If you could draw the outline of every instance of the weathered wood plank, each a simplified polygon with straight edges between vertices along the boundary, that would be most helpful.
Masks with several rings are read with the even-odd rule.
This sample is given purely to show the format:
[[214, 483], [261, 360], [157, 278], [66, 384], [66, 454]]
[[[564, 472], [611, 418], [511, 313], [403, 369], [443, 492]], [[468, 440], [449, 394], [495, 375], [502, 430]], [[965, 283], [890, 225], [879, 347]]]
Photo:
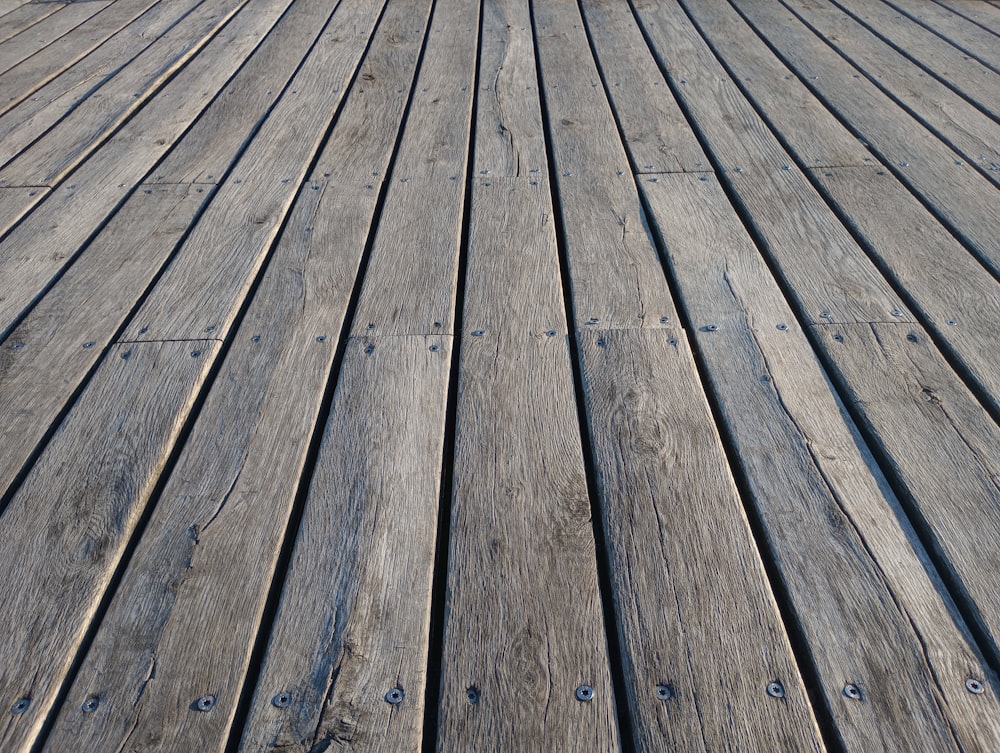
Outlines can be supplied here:
[[877, 167], [859, 168], [820, 168], [812, 171], [813, 177], [838, 207], [847, 222], [866, 239], [869, 251], [878, 261], [885, 274], [910, 296], [919, 309], [922, 320], [935, 332], [939, 345], [964, 367], [981, 388], [979, 398], [1000, 416], [1000, 373], [995, 356], [1000, 350], [1000, 285], [916, 200], [895, 178]]
[[[486, 2], [480, 67], [481, 92], [479, 101], [464, 314], [466, 335], [460, 358], [450, 547], [438, 749], [443, 750], [486, 750], [498, 745], [507, 750], [618, 750], [615, 710], [598, 582], [595, 544], [566, 333], [566, 321], [549, 185], [528, 2]], [[581, 683], [592, 688], [592, 700], [583, 703], [574, 696]]]
[[0, 443], [0, 490], [7, 489], [113, 339], [115, 333], [209, 195], [186, 186], [168, 186], [137, 192], [92, 242], [83, 257], [6, 339], [5, 348], [17, 347], [5, 361], [0, 377], [0, 423], [9, 437], [18, 439]]
[[57, 8], [57, 12], [47, 15], [36, 23], [0, 44], [0, 73], [5, 72], [25, 59], [45, 48], [50, 44], [111, 4], [112, 0], [94, 0], [84, 3], [68, 3]]
[[141, 111], [95, 154], [73, 173], [70, 181], [56, 191], [0, 243], [0, 333], [7, 333], [11, 326], [32, 304], [93, 234], [204, 109], [223, 85], [253, 51], [281, 15], [285, 6], [279, 3], [260, 8], [253, 13], [239, 15]]
[[42, 51], [25, 60], [0, 75], [0, 89], [5, 95], [4, 110], [23, 100], [36, 90], [84, 57], [114, 35], [126, 27], [159, 2], [159, 0], [116, 0], [72, 31], [54, 42]]
[[146, 49], [100, 88], [100, 96], [90, 95], [54, 127], [13, 159], [6, 154], [2, 156], [7, 163], [0, 172], [0, 183], [8, 185], [55, 185], [63, 179], [90, 154], [112, 133], [161, 89], [166, 82], [202, 50], [245, 5], [247, 0], [208, 0], [195, 8], [158, 40]]
[[0, 518], [0, 552], [7, 565], [0, 576], [0, 591], [5, 607], [0, 614], [0, 698], [31, 699], [26, 713], [10, 715], [0, 732], [0, 743], [5, 751], [27, 751], [38, 734], [118, 562], [135, 529], [218, 345], [210, 341], [120, 345], [110, 350], [72, 412], [67, 417]]
[[[987, 71], [978, 92], [994, 117], [983, 113], [935, 78], [924, 73], [913, 63], [876, 37], [837, 7], [823, 0], [786, 0], [787, 7], [800, 19], [844, 56], [839, 67], [826, 70], [826, 77], [844, 80], [859, 71], [892, 99], [904, 107], [913, 118], [924, 124], [970, 162], [987, 171], [1000, 167], [1000, 125], [993, 119], [1000, 108], [1000, 99], [996, 95], [996, 75]], [[911, 40], [915, 47], [919, 48], [919, 41]]]
[[[339, 110], [347, 88], [358, 67], [384, 7], [384, 0], [367, 0], [362, 3], [338, 6], [322, 35], [288, 85], [287, 91], [271, 112], [240, 159], [172, 263], [130, 323], [122, 337], [127, 340], [184, 339], [182, 331], [225, 338], [267, 256], [298, 191]], [[220, 255], [205, 255], [204, 248], [219, 248]], [[320, 184], [312, 184], [312, 190], [320, 190]]]
[[817, 329], [832, 362], [839, 385], [855, 404], [877, 447], [883, 452], [910, 495], [912, 515], [925, 527], [943, 566], [956, 579], [988, 635], [995, 656], [1000, 648], [1000, 598], [993, 577], [1000, 567], [1000, 430], [921, 331], [904, 325], [874, 323], [867, 326], [824, 326]]
[[995, 35], [1000, 35], [1000, 9], [987, 2], [978, 2], [974, 0], [934, 0], [939, 4], [951, 10], [988, 30]]
[[[669, 301], [668, 332], [642, 329], [618, 314], [631, 308], [628, 297], [610, 301], [608, 320], [632, 324], [621, 329], [584, 324], [579, 335], [590, 432], [623, 657], [627, 699], [636, 745], [641, 750], [823, 749], [812, 713], [726, 461], [693, 361], [679, 341], [680, 332], [661, 263], [646, 231], [641, 237], [650, 263], [634, 272], [642, 281], [642, 300]], [[614, 187], [615, 166], [626, 159], [603, 90], [585, 84], [596, 72], [578, 11], [541, 3], [535, 7], [543, 75], [566, 230], [570, 283], [576, 298], [579, 267], [574, 260], [589, 253], [595, 280], [610, 276], [621, 260], [594, 243], [593, 233], [577, 232], [569, 219], [574, 203]], [[594, 19], [586, 7], [588, 28], [600, 30], [604, 42], [631, 25], [632, 40], [638, 32], [633, 20], [613, 11]], [[647, 48], [634, 44], [626, 46], [637, 60], [624, 60], [631, 70], [660, 78]], [[594, 173], [589, 193], [566, 189], [563, 171]], [[780, 678], [786, 689], [786, 703], [775, 704], [765, 691], [768, 683]], [[744, 642], [738, 647], [714, 619], [724, 613]], [[739, 572], [740, 589], [729, 591], [718, 572]], [[696, 478], [702, 503], [695, 512], [687, 495]], [[640, 93], [654, 87], [633, 73], [630, 84]], [[651, 123], [652, 113], [632, 113], [629, 121]], [[627, 181], [632, 203], [638, 201], [634, 183]], [[754, 660], [747, 660], [746, 643], [754, 644]], [[645, 126], [643, 136], [656, 135], [657, 126]], [[695, 138], [689, 129], [676, 140]]]
[[[995, 118], [1000, 114], [1000, 80], [994, 71], [955, 47], [911, 19], [898, 13], [894, 8], [880, 3], [867, 3], [856, 0], [837, 0], [837, 4], [900, 52], [944, 81]], [[877, 70], [868, 72], [878, 78], [884, 74]], [[927, 94], [926, 90], [920, 90], [921, 98]], [[912, 71], [909, 76], [912, 81]]]
[[[774, 560], [818, 673], [820, 691], [847, 751], [990, 751], [1000, 742], [996, 695], [974, 696], [965, 690], [965, 679], [990, 676], [936, 577], [912, 543], [913, 537], [892, 495], [833, 392], [808, 343], [753, 244], [713, 178], [675, 175], [642, 186], [665, 245], [689, 317], [697, 327], [697, 345]], [[847, 697], [845, 683], [859, 688], [860, 701]]]
[[1000, 73], [1000, 51], [997, 47], [997, 36], [931, 0], [882, 0], [893, 8], [924, 26], [972, 57]]
[[934, 208], [938, 217], [957, 233], [996, 275], [1000, 275], [1000, 200], [993, 184], [914, 120], [863, 77], [837, 75], [847, 63], [823, 44], [780, 4], [754, 3], [734, 0], [734, 4], [757, 31], [780, 50], [783, 62], [791, 67], [829, 107], [839, 114], [897, 176]]
[[[70, 693], [83, 699], [64, 708], [46, 744], [54, 751], [72, 743], [99, 750], [115, 748], [126, 739], [145, 741], [146, 748], [215, 750], [224, 747], [310, 440], [324, 394], [335, 349], [351, 289], [331, 284], [331, 280], [354, 279], [377, 198], [373, 194], [333, 179], [322, 193], [305, 187], [284, 232], [273, 262], [265, 275], [190, 436]], [[405, 100], [396, 87], [409, 88], [428, 10], [394, 3], [380, 24], [361, 73], [379, 87], [350, 97], [342, 122], [361, 122], [372, 112], [385, 107], [399, 120]], [[394, 142], [393, 134], [377, 128], [352, 156], [372, 167], [384, 167]], [[237, 637], [221, 646], [216, 641], [193, 647], [189, 637], [196, 632]], [[191, 713], [190, 703], [208, 692], [216, 699], [211, 714]], [[99, 714], [91, 716], [79, 710], [85, 699], [100, 697]], [[151, 656], [156, 658], [156, 681], [147, 684]], [[303, 630], [299, 611], [292, 629]], [[165, 600], [150, 599], [150, 592], [165, 594]]]
[[18, 0], [1, 0], [0, 5], [0, 10], [3, 14], [0, 18], [0, 44], [36, 24], [46, 17], [54, 13], [65, 5], [61, 3], [38, 3], [18, 2]]

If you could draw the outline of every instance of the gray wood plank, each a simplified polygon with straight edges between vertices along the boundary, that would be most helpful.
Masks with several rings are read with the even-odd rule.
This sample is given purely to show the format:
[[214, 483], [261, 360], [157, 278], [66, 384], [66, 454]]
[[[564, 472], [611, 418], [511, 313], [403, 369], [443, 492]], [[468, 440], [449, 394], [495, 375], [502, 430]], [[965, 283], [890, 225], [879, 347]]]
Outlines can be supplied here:
[[974, 0], [934, 0], [939, 4], [970, 20], [988, 30], [995, 35], [1000, 35], [1000, 9], [987, 2], [978, 2]]
[[997, 36], [931, 0], [882, 0], [891, 7], [911, 18], [943, 38], [962, 51], [1000, 73], [1000, 49], [997, 49]]
[[115, 333], [209, 195], [186, 186], [166, 186], [136, 192], [94, 240], [82, 258], [5, 340], [5, 348], [18, 347], [5, 362], [0, 378], [0, 425], [4, 425], [6, 436], [18, 439], [0, 443], [0, 489], [6, 490], [54, 423], [77, 389], [111, 343]]
[[38, 3], [18, 2], [18, 0], [4, 0], [0, 5], [0, 10], [3, 14], [0, 18], [0, 44], [36, 24], [46, 17], [54, 13], [64, 6], [64, 3]]
[[979, 61], [970, 58], [969, 54], [957, 48], [911, 19], [901, 14], [891, 7], [880, 3], [867, 3], [856, 0], [837, 0], [837, 4], [902, 53], [938, 77], [996, 118], [1000, 113], [1000, 79], [993, 70]]
[[[338, 6], [321, 37], [290, 82], [284, 96], [272, 110], [209, 207], [123, 334], [125, 340], [187, 339], [181, 333], [225, 338], [267, 256], [299, 189], [336, 116], [349, 83], [356, 72], [384, 6], [384, 0], [367, 0], [358, 4]], [[217, 255], [204, 254], [204, 248], [219, 248]]]
[[198, 116], [257, 46], [281, 15], [286, 5], [270, 5], [251, 14], [240, 14], [160, 93], [95, 154], [73, 173], [69, 182], [62, 186], [0, 242], [0, 332], [7, 333], [12, 324], [26, 311], [94, 232], [107, 219]]
[[893, 176], [876, 167], [861, 168], [825, 168], [812, 171], [813, 176], [851, 224], [866, 240], [869, 249], [889, 277], [912, 298], [928, 328], [935, 333], [941, 348], [966, 369], [981, 389], [978, 397], [1000, 416], [1000, 373], [995, 356], [1000, 350], [1000, 285], [916, 200]]
[[181, 69], [205, 47], [245, 5], [246, 0], [209, 0], [200, 4], [152, 45], [147, 48], [101, 87], [100, 96], [90, 95], [54, 127], [16, 156], [4, 154], [3, 159], [6, 163], [0, 171], [0, 182], [9, 185], [57, 185], [111, 134], [150, 99]]
[[6, 71], [37, 52], [43, 49], [109, 5], [112, 0], [94, 0], [86, 3], [68, 3], [58, 8], [57, 12], [48, 15], [26, 29], [0, 44], [0, 72]]
[[[697, 329], [696, 343], [776, 564], [818, 673], [820, 691], [847, 751], [990, 751], [1000, 742], [996, 695], [975, 696], [965, 690], [966, 679], [990, 677], [990, 670], [973, 649], [971, 639], [918, 546], [892, 494], [850, 422], [766, 266], [713, 177], [673, 175], [642, 187], [652, 209], [651, 219], [663, 237], [688, 315]], [[860, 701], [845, 695], [846, 683], [860, 689]]]
[[910, 497], [914, 517], [926, 528], [940, 559], [971, 604], [996, 656], [1000, 647], [1000, 598], [993, 577], [1000, 567], [1000, 429], [966, 388], [955, 377], [954, 372], [920, 330], [903, 325], [873, 323], [867, 326], [823, 326], [817, 330], [832, 361], [839, 385], [856, 405], [874, 443], [885, 453], [894, 473], [901, 479]]
[[817, 41], [816, 37], [779, 4], [745, 3], [741, 0], [733, 2], [763, 37], [770, 40], [781, 52], [782, 57], [822, 100], [850, 124], [899, 178], [933, 207], [939, 218], [961, 237], [995, 274], [1000, 275], [1000, 200], [993, 184], [921, 126], [864, 78], [843, 77], [834, 73], [848, 64], [834, 52]]
[[[582, 325], [579, 337], [588, 417], [623, 654], [627, 702], [639, 750], [732, 750], [745, 749], [820, 750], [822, 746], [806, 694], [726, 461], [693, 361], [683, 345], [664, 271], [648, 234], [641, 235], [650, 262], [634, 271], [641, 279], [643, 300], [670, 302], [670, 315], [659, 332], [619, 316], [633, 305], [628, 299], [610, 301], [610, 324]], [[587, 80], [596, 74], [578, 12], [540, 3], [535, 7], [546, 99], [553, 135], [553, 151], [558, 171], [587, 171], [595, 176], [588, 193], [579, 190], [559, 172], [560, 199], [566, 227], [570, 283], [576, 298], [579, 269], [574, 255], [592, 255], [584, 271], [601, 280], [622, 261], [594, 242], [594, 229], [572, 230], [573, 204], [617, 185], [615, 166], [626, 159], [604, 92]], [[633, 41], [639, 29], [617, 9], [593, 19], [586, 7], [588, 28], [601, 30], [602, 41], [631, 26]], [[753, 661], [713, 619], [725, 613], [745, 642], [755, 646]], [[660, 77], [647, 50], [634, 43], [623, 48], [645, 56], [628, 67]], [[786, 703], [774, 704], [766, 692], [767, 684], [779, 678], [786, 688]], [[739, 573], [737, 589], [728, 590], [719, 572]], [[695, 511], [687, 494], [697, 484], [702, 502]], [[631, 84], [639, 92], [654, 88], [633, 73]], [[632, 113], [629, 121], [649, 123], [654, 115]], [[658, 685], [669, 688], [670, 698], [657, 698]], [[633, 203], [638, 201], [634, 183], [627, 181]], [[652, 128], [641, 130], [647, 149]]]
[[0, 90], [6, 95], [3, 111], [23, 100], [36, 90], [84, 57], [104, 42], [134, 21], [156, 4], [160, 0], [116, 0], [72, 31], [54, 42], [44, 50], [27, 59], [0, 75]]
[[843, 80], [858, 70], [918, 120], [947, 142], [967, 160], [988, 171], [992, 168], [1000, 169], [1000, 126], [994, 118], [1000, 110], [1000, 98], [996, 93], [996, 75], [985, 71], [984, 82], [977, 88], [992, 116], [983, 113], [935, 78], [926, 74], [916, 65], [876, 37], [837, 7], [823, 0], [786, 0], [787, 7], [816, 33], [820, 35], [845, 57], [839, 67], [825, 71], [825, 77], [838, 77]]
[[[145, 741], [146, 748], [216, 750], [224, 748], [249, 658], [329, 374], [351, 288], [331, 285], [329, 280], [354, 278], [377, 200], [373, 194], [333, 178], [321, 193], [306, 186], [286, 227], [272, 265], [266, 273], [161, 498], [69, 695], [81, 698], [64, 707], [46, 744], [54, 751], [73, 744], [97, 750], [114, 749], [126, 741]], [[381, 86], [350, 97], [344, 120], [359, 125], [373, 111], [387, 107], [399, 121], [406, 98], [396, 93], [399, 86], [409, 89], [427, 10], [394, 3], [377, 29], [362, 75]], [[379, 129], [358, 145], [353, 158], [384, 168], [394, 142], [393, 135]], [[211, 714], [191, 713], [190, 703], [209, 692], [216, 700]], [[192, 645], [190, 635], [195, 632], [231, 636], [231, 640]], [[101, 698], [97, 716], [81, 712], [81, 705], [90, 697]], [[156, 682], [147, 684], [151, 657], [156, 657]], [[164, 600], [150, 599], [151, 590], [168, 595]], [[292, 630], [305, 630], [298, 618]]]
[[[450, 546], [438, 748], [442, 750], [575, 750], [618, 751], [615, 710], [597, 574], [597, 558], [571, 368], [540, 107], [531, 20], [527, 1], [485, 3], [477, 128], [464, 312], [465, 332], [460, 360]], [[592, 688], [592, 699], [582, 703], [574, 695], [582, 683]]]
[[209, 341], [121, 345], [110, 350], [74, 409], [67, 417], [0, 518], [0, 552], [8, 565], [0, 576], [0, 589], [5, 607], [0, 614], [0, 698], [31, 700], [25, 713], [11, 714], [0, 732], [0, 743], [5, 751], [28, 751], [41, 728], [112, 574], [136, 526], [218, 345]]

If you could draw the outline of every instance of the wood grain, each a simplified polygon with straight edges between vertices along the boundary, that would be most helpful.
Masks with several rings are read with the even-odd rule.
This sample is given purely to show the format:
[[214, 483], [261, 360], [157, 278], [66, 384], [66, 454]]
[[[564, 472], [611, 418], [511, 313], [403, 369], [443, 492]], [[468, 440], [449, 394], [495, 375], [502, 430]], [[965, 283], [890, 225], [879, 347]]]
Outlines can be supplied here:
[[[826, 72], [826, 77], [845, 79], [856, 69], [875, 82], [877, 86], [966, 159], [984, 170], [1000, 166], [1000, 124], [965, 100], [943, 83], [921, 71], [919, 67], [876, 37], [837, 7], [824, 0], [787, 0], [787, 6], [800, 18], [844, 55], [841, 65]], [[1000, 111], [1000, 100], [995, 97], [996, 76], [987, 70], [980, 92], [994, 111]], [[920, 49], [919, 41], [913, 40], [914, 49]]]
[[122, 345], [111, 349], [81, 396], [78, 406], [69, 414], [0, 518], [0, 552], [8, 564], [0, 577], [0, 590], [5, 608], [0, 615], [0, 695], [5, 698], [30, 698], [30, 707], [25, 714], [12, 715], [0, 731], [0, 746], [9, 751], [28, 751], [43, 724], [121, 556], [134, 531], [217, 347], [210, 341]]
[[0, 72], [6, 71], [32, 55], [44, 49], [50, 44], [111, 4], [111, 0], [95, 0], [85, 3], [68, 3], [58, 8], [57, 12], [48, 15], [16, 35], [0, 44]]
[[[994, 749], [1000, 739], [996, 696], [973, 696], [964, 689], [965, 679], [990, 675], [920, 547], [894, 497], [849, 420], [763, 262], [714, 179], [675, 175], [643, 188], [652, 209], [652, 220], [663, 237], [688, 315], [697, 326], [697, 346], [754, 507], [761, 520], [767, 549], [786, 590], [818, 675], [818, 690], [847, 750], [949, 751]], [[844, 696], [846, 682], [861, 688], [861, 702]], [[701, 327], [702, 322], [718, 324], [714, 330]]]
[[841, 75], [848, 64], [778, 4], [746, 3], [740, 0], [734, 2], [760, 34], [782, 50], [782, 57], [828, 106], [844, 118], [882, 160], [904, 182], [934, 208], [936, 212], [996, 274], [1000, 275], [1000, 205], [994, 185], [890, 100], [869, 81], [851, 74]]
[[65, 3], [30, 3], [25, 0], [1, 0], [0, 5], [0, 33], [0, 44], [36, 24], [46, 17], [64, 7]]
[[390, 182], [351, 331], [352, 335], [454, 334], [454, 315], [465, 195], [479, 24], [479, 3], [465, 2], [458, 5], [448, 5], [435, 12], [417, 85], [417, 93], [407, 117], [407, 126], [391, 176], [385, 176]]
[[959, 582], [960, 596], [970, 601], [981, 627], [987, 631], [994, 656], [1000, 646], [1000, 602], [992, 575], [1000, 563], [1000, 429], [964, 386], [924, 334], [905, 325], [875, 324], [818, 328], [841, 387], [855, 405], [876, 446], [886, 455], [891, 467], [907, 491], [917, 524], [925, 527], [944, 569]]
[[85, 254], [7, 337], [6, 344], [9, 353], [0, 372], [0, 422], [9, 436], [19, 440], [0, 443], [0, 489], [7, 489], [86, 376], [112, 342], [115, 333], [209, 195], [186, 186], [168, 186], [136, 192], [89, 246]]
[[977, 2], [973, 0], [936, 0], [942, 5], [988, 30], [995, 35], [1000, 35], [1000, 9], [990, 3]]
[[1000, 73], [1000, 49], [997, 49], [996, 35], [931, 0], [892, 0], [887, 3], [893, 8], [918, 22], [964, 52]]
[[97, 228], [101, 226], [212, 99], [218, 90], [241, 65], [280, 16], [285, 5], [270, 5], [254, 13], [239, 15], [142, 110], [95, 154], [73, 173], [70, 180], [64, 184], [0, 243], [0, 331], [5, 331], [30, 305], [34, 299], [66, 265]]
[[812, 176], [836, 204], [852, 227], [866, 239], [869, 253], [877, 259], [889, 278], [917, 304], [921, 318], [935, 334], [940, 348], [968, 371], [980, 388], [979, 398], [1000, 415], [1000, 375], [994, 354], [1000, 351], [1000, 289], [996, 279], [973, 258], [960, 243], [940, 225], [892, 175], [876, 167], [816, 169]]

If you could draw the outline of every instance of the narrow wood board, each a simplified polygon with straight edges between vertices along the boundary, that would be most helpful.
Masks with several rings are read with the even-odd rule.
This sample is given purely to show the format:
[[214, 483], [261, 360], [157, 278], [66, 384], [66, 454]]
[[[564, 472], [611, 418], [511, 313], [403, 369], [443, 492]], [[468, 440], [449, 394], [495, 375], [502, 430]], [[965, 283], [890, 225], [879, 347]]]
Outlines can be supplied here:
[[919, 330], [903, 325], [872, 324], [845, 327], [827, 326], [817, 329], [833, 365], [840, 386], [855, 405], [876, 446], [886, 455], [893, 471], [905, 486], [914, 518], [925, 528], [942, 565], [957, 582], [960, 596], [970, 602], [982, 628], [987, 632], [993, 657], [1000, 654], [1000, 601], [994, 577], [1000, 566], [1000, 429], [955, 375], [936, 349]]
[[64, 7], [65, 3], [39, 3], [19, 2], [15, 0], [1, 0], [0, 5], [0, 33], [0, 43], [4, 42], [41, 21], [46, 17]]
[[87, 252], [4, 341], [9, 354], [0, 373], [0, 423], [13, 441], [0, 442], [0, 491], [7, 489], [113, 339], [115, 333], [209, 195], [186, 186], [155, 187], [135, 193], [89, 246]]
[[813, 177], [836, 205], [846, 221], [866, 239], [869, 253], [875, 257], [890, 279], [912, 299], [919, 309], [920, 317], [935, 334], [939, 345], [970, 374], [980, 389], [978, 396], [993, 412], [994, 416], [1000, 415], [1000, 375], [995, 356], [1000, 350], [1000, 284], [919, 203], [892, 175], [877, 167], [820, 168], [813, 171]]
[[[968, 53], [957, 48], [910, 18], [900, 14], [892, 7], [879, 3], [867, 3], [856, 0], [837, 0], [838, 5], [868, 27], [877, 35], [885, 40], [898, 51], [911, 58], [996, 119], [1000, 114], [1000, 80], [995, 71], [978, 61], [971, 59]], [[920, 89], [921, 97], [929, 92]], [[880, 71], [874, 71], [877, 77], [882, 75]], [[914, 72], [908, 71], [911, 79]]]
[[[375, 205], [375, 196], [332, 181], [325, 192], [303, 189], [269, 269], [245, 318], [112, 603], [70, 693], [84, 700], [66, 705], [46, 744], [55, 751], [73, 743], [102, 751], [139, 739], [147, 748], [221, 750], [225, 745], [300, 478], [331, 367], [351, 289], [330, 285], [331, 280], [355, 275]], [[392, 93], [412, 75], [422, 35], [420, 9], [395, 3], [378, 29], [365, 71], [391, 87], [382, 98], [401, 99]], [[363, 145], [379, 166], [387, 162], [394, 140], [378, 131]], [[211, 714], [192, 713], [191, 703], [208, 692], [216, 700]], [[362, 118], [379, 92], [355, 99], [353, 120]], [[100, 697], [99, 721], [80, 710], [85, 699]], [[221, 644], [215, 640], [193, 646], [192, 633], [233, 636]], [[149, 682], [151, 657], [155, 657], [155, 681]], [[396, 121], [401, 116], [402, 100], [396, 107]], [[301, 619], [292, 628], [305, 631]]]
[[[844, 79], [860, 71], [917, 120], [945, 141], [966, 160], [987, 171], [992, 167], [1000, 168], [1000, 126], [993, 117], [982, 112], [935, 78], [921, 71], [919, 67], [872, 34], [837, 7], [823, 0], [786, 0], [787, 7], [844, 56], [840, 66], [826, 70], [826, 77]], [[987, 71], [980, 93], [992, 104], [992, 110], [1000, 111], [1000, 100], [994, 98], [996, 75]], [[1000, 179], [987, 175], [998, 183]]]
[[133, 533], [217, 347], [210, 341], [128, 344], [110, 350], [73, 411], [67, 417], [0, 518], [0, 553], [8, 565], [0, 576], [0, 590], [5, 608], [0, 615], [0, 697], [30, 699], [30, 707], [23, 714], [11, 714], [0, 732], [0, 743], [5, 751], [26, 751], [31, 747], [52, 705], [118, 562]]
[[351, 331], [352, 335], [454, 334], [454, 324], [459, 255], [465, 200], [470, 124], [475, 78], [480, 6], [478, 2], [452, 2], [437, 6], [417, 84], [417, 94], [407, 116], [407, 124], [391, 176], [386, 177], [390, 182]]
[[614, 111], [621, 128], [630, 134], [630, 150], [634, 173], [694, 172], [711, 170], [711, 165], [669, 89], [627, 4], [615, 2], [590, 2], [585, 7], [585, 23], [593, 48], [600, 51], [596, 62], [605, 86], [614, 90], [613, 99], [623, 105]]
[[965, 18], [930, 0], [883, 0], [893, 8], [913, 19], [967, 54], [1000, 73], [1000, 49], [997, 49], [997, 35], [990, 32]]
[[566, 256], [571, 280], [573, 325], [575, 329], [674, 328], [677, 324], [676, 310], [664, 282], [663, 269], [648, 233], [627, 157], [586, 37], [578, 9], [564, 3], [543, 2], [532, 6], [555, 175], [566, 245]]
[[[549, 186], [531, 19], [527, 1], [485, 3], [480, 62], [481, 91], [477, 113], [476, 144], [464, 310], [465, 334], [460, 358], [450, 541], [438, 748], [444, 750], [618, 750], [615, 710], [597, 571], [597, 558], [566, 332], [566, 319]], [[593, 699], [583, 703], [574, 696], [582, 682], [593, 689]]]
[[49, 131], [4, 166], [0, 173], [0, 182], [10, 185], [55, 185], [63, 179], [104, 141], [113, 132], [150, 99], [214, 37], [244, 6], [247, 0], [205, 0], [158, 40], [147, 48], [100, 88], [100, 96], [90, 95]]
[[285, 5], [270, 5], [253, 13], [239, 15], [141, 111], [49, 197], [47, 201], [16, 227], [0, 244], [0, 332], [6, 331], [31, 305], [75, 255], [97, 228], [101, 226], [212, 99], [218, 91], [259, 44], [260, 40], [280, 17]]
[[[920, 549], [892, 494], [846, 415], [773, 279], [715, 179], [676, 175], [643, 186], [656, 228], [662, 235], [688, 316], [696, 326], [697, 347], [766, 540], [761, 542], [773, 558], [818, 676], [817, 687], [847, 751], [990, 751], [1000, 742], [999, 702], [989, 687], [981, 697], [968, 693], [964, 684], [970, 676], [985, 681], [990, 675]], [[849, 699], [843, 691], [849, 682], [860, 689], [861, 700]]]
[[783, 62], [791, 67], [829, 107], [838, 113], [896, 175], [933, 208], [937, 216], [962, 238], [995, 274], [1000, 275], [1000, 202], [993, 184], [914, 120], [864, 78], [843, 77], [832, 74], [848, 64], [820, 41], [779, 4], [732, 1], [757, 31], [780, 50]]
[[978, 2], [974, 0], [934, 0], [939, 4], [949, 9], [988, 30], [995, 35], [1000, 36], [1000, 8], [987, 2]]
[[112, 0], [91, 0], [85, 3], [71, 2], [63, 5], [55, 12], [0, 44], [0, 73], [5, 72], [25, 59], [45, 48], [50, 44], [111, 4]]
[[4, 109], [23, 99], [84, 57], [114, 35], [126, 27], [159, 2], [159, 0], [117, 0], [39, 53], [27, 59], [0, 75], [0, 88], [7, 96]]
[[[659, 331], [587, 331], [580, 336], [588, 413], [611, 563], [613, 588], [625, 653], [624, 668], [637, 749], [652, 751], [708, 751], [725, 750], [820, 751], [825, 749], [796, 663], [686, 341]], [[785, 691], [781, 701], [767, 694], [767, 687], [777, 681]]]
[[[385, 5], [384, 0], [367, 0], [361, 3], [338, 6], [317, 44], [312, 49], [225, 182], [175, 258], [124, 332], [123, 340], [189, 339], [197, 336], [226, 337], [243, 302], [262, 267], [314, 159], [336, 117], [347, 88], [358, 67]], [[219, 248], [219, 254], [204, 254], [204, 248]], [[312, 190], [320, 190], [320, 184], [311, 184]]]
[[[337, 745], [368, 751], [419, 750], [422, 730], [431, 584], [440, 494], [445, 405], [451, 357], [449, 336], [349, 338], [334, 400], [261, 677], [240, 750], [314, 751]], [[391, 690], [399, 692], [397, 704], [385, 700]], [[289, 704], [271, 700], [287, 693]]]

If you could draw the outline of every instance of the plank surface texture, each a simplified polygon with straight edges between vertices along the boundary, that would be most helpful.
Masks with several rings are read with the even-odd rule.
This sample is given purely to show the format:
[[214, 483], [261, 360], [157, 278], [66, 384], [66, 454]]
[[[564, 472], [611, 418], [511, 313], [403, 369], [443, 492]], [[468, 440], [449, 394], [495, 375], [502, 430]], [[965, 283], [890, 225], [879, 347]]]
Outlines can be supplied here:
[[994, 753], [1000, 749], [1000, 59], [999, 0], [0, 0], [0, 612], [0, 747], [5, 753], [136, 752], [632, 753]]

